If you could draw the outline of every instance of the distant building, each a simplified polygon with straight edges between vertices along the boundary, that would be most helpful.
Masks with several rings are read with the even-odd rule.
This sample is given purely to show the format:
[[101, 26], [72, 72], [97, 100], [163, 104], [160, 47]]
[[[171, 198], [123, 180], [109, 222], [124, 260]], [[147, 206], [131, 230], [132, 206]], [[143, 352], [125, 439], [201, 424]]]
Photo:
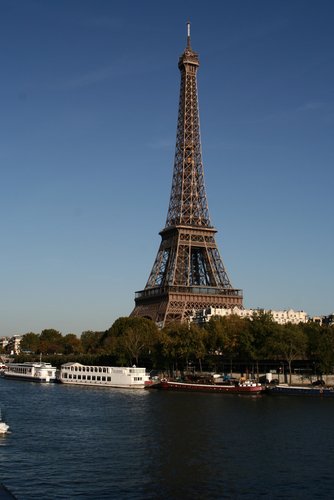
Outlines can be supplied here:
[[3, 352], [4, 352], [11, 355], [19, 354], [20, 352], [20, 345], [22, 338], [23, 337], [19, 335], [15, 335], [11, 337], [4, 337], [0, 339], [0, 346]]
[[194, 312], [193, 316], [191, 316], [190, 320], [198, 323], [208, 322], [213, 316], [227, 317], [225, 316], [236, 315], [242, 318], [252, 319], [256, 314], [263, 313], [270, 314], [274, 322], [281, 324], [287, 324], [289, 323], [294, 324], [305, 323], [309, 320], [307, 313], [304, 311], [294, 311], [293, 309], [277, 311], [275, 310], [253, 309], [244, 309], [236, 307], [228, 309], [209, 307], [208, 308]]
[[320, 325], [329, 326], [334, 326], [334, 313], [332, 313], [326, 316], [315, 316], [311, 318], [311, 321]]
[[322, 325], [322, 317], [320, 316], [314, 316], [310, 318], [311, 321], [317, 324]]
[[323, 316], [322, 324], [324, 324], [328, 326], [334, 326], [334, 313], [331, 314], [327, 316]]
[[8, 346], [9, 338], [7, 337], [4, 337], [0, 338], [0, 348], [2, 352], [5, 352], [6, 350], [7, 344]]

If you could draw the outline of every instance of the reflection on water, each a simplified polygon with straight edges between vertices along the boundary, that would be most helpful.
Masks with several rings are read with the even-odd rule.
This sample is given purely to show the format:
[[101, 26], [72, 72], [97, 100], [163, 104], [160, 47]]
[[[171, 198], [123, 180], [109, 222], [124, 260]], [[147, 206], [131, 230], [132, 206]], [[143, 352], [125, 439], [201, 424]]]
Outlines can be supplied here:
[[124, 390], [46, 385], [0, 379], [1, 406], [13, 433], [0, 439], [2, 480], [20, 499], [34, 499], [38, 496], [44, 499], [115, 499], [274, 498], [330, 498], [333, 488], [334, 438], [332, 430], [333, 400], [259, 396], [255, 397], [215, 394], [198, 394], [137, 390]]

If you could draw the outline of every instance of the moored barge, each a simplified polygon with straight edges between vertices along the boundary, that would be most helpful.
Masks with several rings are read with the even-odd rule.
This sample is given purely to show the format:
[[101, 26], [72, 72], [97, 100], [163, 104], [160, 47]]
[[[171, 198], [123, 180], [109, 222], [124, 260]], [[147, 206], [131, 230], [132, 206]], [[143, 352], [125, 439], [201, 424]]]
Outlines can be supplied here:
[[276, 395], [299, 396], [307, 396], [330, 397], [334, 397], [334, 387], [314, 386], [291, 386], [287, 384], [282, 384], [280, 385], [266, 386], [266, 393], [270, 395]]
[[227, 383], [206, 383], [199, 381], [183, 381], [163, 379], [155, 386], [159, 389], [166, 390], [181, 391], [222, 393], [231, 394], [249, 394], [254, 395], [262, 393], [264, 391], [264, 387], [260, 384], [252, 381], [238, 382], [229, 384]]

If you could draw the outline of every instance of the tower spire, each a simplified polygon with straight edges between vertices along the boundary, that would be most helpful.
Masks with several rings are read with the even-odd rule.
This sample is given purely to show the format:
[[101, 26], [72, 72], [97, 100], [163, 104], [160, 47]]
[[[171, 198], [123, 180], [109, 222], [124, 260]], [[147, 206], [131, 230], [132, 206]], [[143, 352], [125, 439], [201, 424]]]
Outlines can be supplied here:
[[134, 309], [131, 315], [152, 318], [160, 327], [173, 321], [183, 322], [197, 310], [213, 307], [231, 308], [235, 306], [242, 307], [242, 291], [232, 287], [218, 250], [215, 240], [216, 229], [211, 225], [205, 189], [201, 147], [197, 85], [197, 71], [199, 67], [199, 56], [190, 48], [190, 22], [187, 21], [187, 46], [180, 58], [178, 64], [181, 76], [177, 132], [174, 165], [170, 199], [165, 227], [160, 233], [162, 240], [151, 272], [144, 290], [136, 292]]
[[189, 20], [187, 22], [187, 49], [190, 49], [191, 51], [191, 36], [190, 32], [191, 24]]

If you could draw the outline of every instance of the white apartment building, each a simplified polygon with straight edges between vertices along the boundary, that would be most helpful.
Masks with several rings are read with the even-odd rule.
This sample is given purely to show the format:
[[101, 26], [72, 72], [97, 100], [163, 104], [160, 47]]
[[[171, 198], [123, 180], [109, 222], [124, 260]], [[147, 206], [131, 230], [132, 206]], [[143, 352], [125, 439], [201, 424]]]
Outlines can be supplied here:
[[0, 339], [0, 347], [2, 351], [5, 351], [7, 344], [8, 346], [9, 341], [8, 337], [3, 337], [1, 338]]
[[11, 355], [19, 354], [20, 352], [20, 344], [22, 339], [22, 335], [15, 335], [11, 337], [4, 337], [0, 339], [0, 346], [2, 350]]
[[223, 317], [232, 315], [236, 315], [242, 318], [247, 318], [252, 319], [256, 314], [263, 313], [270, 314], [275, 322], [279, 324], [285, 324], [290, 323], [294, 324], [305, 323], [308, 321], [308, 314], [304, 311], [294, 311], [293, 309], [277, 311], [275, 310], [253, 309], [241, 309], [236, 306], [236, 307], [230, 309], [210, 307], [199, 311], [194, 312], [193, 316], [191, 316], [190, 321], [199, 322], [207, 322], [214, 316], [219, 316]]

